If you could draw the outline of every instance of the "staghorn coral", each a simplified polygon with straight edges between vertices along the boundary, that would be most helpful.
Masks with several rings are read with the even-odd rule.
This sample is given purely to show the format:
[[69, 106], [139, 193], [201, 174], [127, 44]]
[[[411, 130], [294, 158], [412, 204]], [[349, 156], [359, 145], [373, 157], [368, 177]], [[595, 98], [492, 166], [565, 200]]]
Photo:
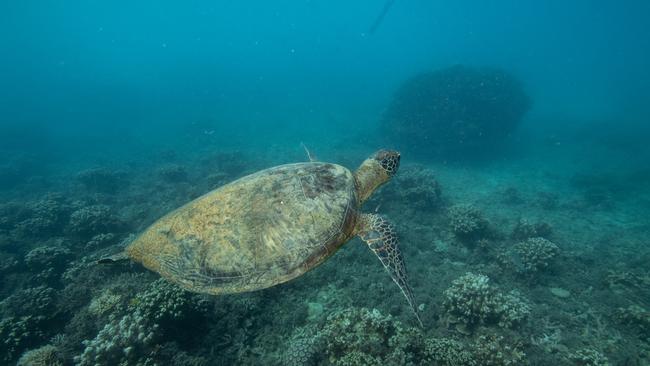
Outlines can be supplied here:
[[526, 301], [515, 291], [504, 295], [489, 283], [489, 278], [484, 275], [477, 275], [469, 272], [453, 281], [451, 287], [444, 292], [445, 298], [443, 305], [448, 313], [450, 322], [457, 325], [457, 329], [464, 331], [471, 331], [474, 326], [495, 324], [505, 328], [511, 328], [521, 323], [530, 313], [530, 308]]
[[453, 233], [462, 240], [477, 240], [487, 236], [488, 232], [489, 224], [478, 209], [470, 205], [453, 205], [448, 211], [448, 216]]
[[58, 350], [55, 346], [49, 344], [44, 346], [25, 352], [20, 358], [17, 363], [17, 366], [63, 366], [63, 359]]

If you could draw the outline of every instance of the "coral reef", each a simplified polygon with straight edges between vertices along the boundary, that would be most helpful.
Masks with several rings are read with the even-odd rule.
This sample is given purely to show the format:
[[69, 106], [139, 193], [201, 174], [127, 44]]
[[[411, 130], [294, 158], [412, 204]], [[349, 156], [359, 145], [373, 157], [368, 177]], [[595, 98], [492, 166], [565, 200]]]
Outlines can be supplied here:
[[17, 317], [22, 316], [26, 316], [34, 314], [39, 314], [42, 319], [51, 318], [55, 316], [57, 292], [51, 288], [43, 286], [38, 287], [25, 289], [18, 291], [0, 302], [0, 308], [5, 316], [12, 316]]
[[117, 241], [117, 236], [113, 233], [102, 233], [94, 236], [86, 243], [84, 249], [87, 250], [96, 250], [104, 248], [109, 246], [113, 244]]
[[[109, 320], [93, 339], [82, 341], [85, 347], [82, 353], [74, 358], [78, 365], [110, 364], [126, 364], [143, 365], [150, 364], [161, 357], [157, 353], [157, 341], [163, 340], [167, 337], [194, 339], [199, 336], [202, 323], [198, 318], [206, 315], [207, 307], [199, 296], [183, 290], [162, 279], [158, 279], [147, 286], [144, 291], [135, 295], [125, 308], [124, 297], [111, 291], [104, 292], [92, 300], [88, 308], [88, 315], [101, 316], [108, 315]], [[190, 328], [186, 324], [196, 324]]]
[[375, 309], [371, 310], [363, 308], [348, 308], [336, 312], [330, 315], [319, 335], [326, 343], [325, 347], [329, 362], [333, 365], [402, 365], [415, 363], [420, 357], [422, 337], [419, 331], [413, 328], [406, 328], [399, 322], [393, 320], [391, 316], [385, 316]]
[[137, 297], [133, 299], [130, 307], [155, 323], [160, 324], [184, 320], [189, 317], [197, 315], [204, 314], [206, 310], [206, 304], [199, 295], [194, 294], [184, 290], [177, 286], [172, 284], [161, 278], [153, 282], [146, 291], [137, 295]]
[[98, 234], [116, 232], [120, 232], [125, 229], [126, 224], [116, 217], [109, 206], [99, 204], [97, 205], [92, 205], [81, 208], [75, 211], [71, 214], [68, 229], [72, 234], [77, 235], [83, 238], [89, 239]]
[[520, 343], [504, 339], [504, 336], [491, 335], [480, 335], [476, 341], [472, 344], [472, 352], [477, 365], [486, 366], [508, 366], [527, 365], [526, 355], [523, 351]]
[[[378, 205], [387, 206], [408, 204], [409, 207], [418, 212], [427, 211], [432, 211], [440, 207], [443, 203], [441, 196], [442, 189], [432, 170], [420, 165], [407, 165], [401, 167], [399, 173], [391, 184], [383, 187], [380, 195], [372, 199], [372, 202], [377, 202]], [[389, 198], [384, 201], [383, 197]]]
[[284, 352], [282, 355], [281, 364], [287, 366], [308, 366], [317, 364], [317, 355], [322, 347], [320, 338], [308, 332], [303, 328], [298, 328], [292, 335], [288, 341]]
[[23, 206], [15, 204], [8, 204], [4, 205], [5, 214], [0, 211], [0, 230], [4, 228], [12, 233], [16, 238], [42, 238], [56, 236], [62, 234], [62, 228], [67, 220], [72, 207], [65, 200], [63, 195], [53, 193], [44, 196], [39, 200], [30, 202]]
[[610, 364], [608, 359], [603, 354], [596, 350], [591, 348], [586, 348], [577, 351], [569, 355], [570, 360], [576, 365], [581, 366], [609, 366]]
[[122, 171], [101, 167], [95, 167], [97, 168], [92, 168], [81, 171], [76, 175], [76, 179], [89, 191], [103, 193], [116, 193], [121, 188], [125, 187], [128, 182], [126, 173]]
[[17, 363], [17, 366], [64, 366], [64, 361], [58, 350], [55, 346], [49, 344], [38, 348], [25, 352], [20, 358]]
[[455, 325], [457, 329], [463, 332], [470, 332], [478, 325], [487, 325], [496, 324], [501, 327], [510, 328], [519, 324], [530, 314], [530, 307], [515, 290], [508, 294], [501, 293], [496, 287], [491, 285], [487, 276], [468, 273], [453, 281], [451, 287], [444, 292], [445, 299], [443, 304], [449, 316], [449, 322]]
[[81, 355], [75, 357], [75, 363], [80, 366], [101, 365], [118, 365], [122, 364], [137, 365], [145, 365], [151, 358], [155, 339], [158, 333], [158, 326], [150, 324], [147, 318], [138, 312], [126, 315], [119, 319], [112, 319], [97, 335], [94, 339], [84, 342], [85, 349]]
[[632, 305], [625, 308], [620, 308], [615, 312], [615, 317], [620, 323], [628, 325], [637, 331], [640, 337], [650, 343], [650, 311], [638, 305]]
[[[399, 174], [366, 204], [365, 211], [386, 210], [401, 234], [403, 254], [408, 263], [425, 328], [417, 329], [401, 295], [367, 247], [357, 242], [346, 245], [321, 266], [294, 281], [258, 292], [208, 297], [187, 292], [134, 263], [109, 266], [95, 265], [97, 258], [118, 252], [127, 240], [157, 218], [197, 195], [262, 167], [303, 159], [302, 151], [263, 156], [229, 153], [210, 155], [210, 147], [179, 151], [175, 158], [152, 161], [146, 154], [115, 162], [130, 169], [128, 175], [111, 169], [87, 172], [73, 180], [66, 174], [87, 161], [56, 165], [49, 176], [20, 178], [23, 183], [0, 193], [0, 365], [88, 365], [103, 364], [204, 366], [211, 365], [351, 365], [412, 366], [548, 365], [646, 365], [650, 359], [650, 283], [646, 192], [616, 192], [605, 182], [594, 186], [589, 177], [578, 185], [566, 181], [573, 174], [555, 162], [536, 165], [535, 159], [521, 159], [514, 166], [505, 160], [487, 167], [441, 163], [415, 164], [406, 154]], [[330, 148], [315, 147], [323, 159], [354, 167], [360, 154], [348, 152], [350, 142]], [[613, 211], [602, 210], [614, 199]], [[356, 143], [355, 149], [369, 148]]]
[[15, 202], [9, 202], [5, 203], [0, 203], [0, 233], [6, 234], [15, 228], [18, 223], [30, 217], [31, 213], [26, 205]]
[[480, 210], [479, 210], [473, 206], [464, 204], [460, 205], [453, 205], [448, 211], [448, 216], [451, 228], [451, 229], [456, 236], [462, 240], [467, 241], [474, 241], [489, 236], [489, 223], [483, 216]]
[[553, 260], [559, 253], [559, 247], [555, 244], [548, 240], [540, 237], [535, 237], [516, 244], [513, 249], [511, 258], [516, 267], [518, 272], [529, 274], [534, 274], [544, 270], [549, 267]]
[[20, 317], [9, 317], [3, 318], [0, 322], [0, 361], [4, 362], [8, 364], [17, 358], [24, 350], [40, 341], [44, 336], [40, 326], [43, 320], [43, 316], [37, 316], [29, 315]]
[[481, 153], [501, 147], [518, 126], [531, 103], [518, 80], [504, 70], [485, 68], [474, 68], [462, 66], [454, 66], [442, 70], [418, 75], [405, 82], [396, 93], [381, 122], [382, 135], [391, 136], [391, 142], [397, 141], [401, 149], [409, 152], [433, 154], [445, 157], [466, 157], [472, 153]]
[[24, 259], [25, 264], [31, 269], [35, 271], [40, 271], [51, 268], [56, 268], [62, 272], [72, 256], [71, 252], [67, 248], [59, 246], [41, 246], [29, 251], [26, 255]]
[[185, 167], [177, 164], [169, 164], [158, 169], [157, 173], [163, 181], [170, 183], [174, 183], [183, 182], [188, 179], [188, 175], [187, 171]]
[[444, 366], [478, 366], [473, 355], [465, 346], [462, 342], [453, 339], [445, 338], [429, 338], [424, 341], [424, 355], [423, 364], [428, 364]]
[[93, 298], [88, 307], [88, 311], [95, 316], [99, 316], [108, 315], [112, 313], [120, 313], [123, 309], [123, 298], [121, 295], [113, 293], [112, 291], [104, 291], [97, 297]]
[[520, 219], [517, 223], [513, 229], [511, 233], [511, 237], [515, 240], [523, 241], [534, 237], [538, 237], [549, 238], [552, 232], [552, 228], [549, 224], [542, 222], [538, 222], [534, 223], [526, 219]]

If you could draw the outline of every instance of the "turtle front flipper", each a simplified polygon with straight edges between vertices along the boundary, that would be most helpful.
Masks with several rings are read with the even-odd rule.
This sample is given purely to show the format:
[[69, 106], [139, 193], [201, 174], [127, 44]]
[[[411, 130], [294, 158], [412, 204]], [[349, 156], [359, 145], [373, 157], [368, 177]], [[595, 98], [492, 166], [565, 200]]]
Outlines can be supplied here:
[[398, 246], [398, 239], [392, 224], [381, 216], [374, 214], [361, 214], [357, 229], [357, 234], [377, 256], [391, 276], [393, 280], [400, 288], [406, 298], [420, 325], [423, 326], [418, 313], [413, 294], [408, 282], [407, 274], [403, 258]]

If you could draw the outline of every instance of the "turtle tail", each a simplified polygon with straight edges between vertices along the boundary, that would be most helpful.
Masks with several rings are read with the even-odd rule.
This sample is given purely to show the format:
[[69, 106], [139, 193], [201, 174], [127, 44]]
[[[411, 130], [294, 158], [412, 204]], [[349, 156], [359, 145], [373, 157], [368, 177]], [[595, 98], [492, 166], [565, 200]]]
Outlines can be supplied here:
[[123, 251], [106, 257], [100, 258], [97, 262], [97, 264], [116, 264], [122, 262], [129, 261], [130, 259], [127, 254], [127, 253]]

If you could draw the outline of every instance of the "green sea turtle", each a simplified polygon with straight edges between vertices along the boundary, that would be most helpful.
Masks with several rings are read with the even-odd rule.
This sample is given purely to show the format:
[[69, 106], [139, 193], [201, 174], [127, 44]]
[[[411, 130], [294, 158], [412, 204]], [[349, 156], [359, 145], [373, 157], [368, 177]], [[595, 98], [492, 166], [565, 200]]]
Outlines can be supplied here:
[[321, 264], [354, 236], [360, 237], [377, 256], [403, 293], [421, 325], [394, 228], [384, 217], [374, 214], [360, 212], [361, 206], [377, 188], [396, 174], [400, 161], [400, 153], [393, 151], [381, 150], [366, 159], [355, 173], [340, 165], [320, 162], [297, 163], [272, 167], [244, 177], [214, 190], [165, 215], [140, 234], [122, 253], [100, 262], [111, 262], [118, 259], [130, 259], [140, 263], [170, 281], [190, 291], [202, 293], [217, 294], [246, 292], [267, 288], [293, 279]]

